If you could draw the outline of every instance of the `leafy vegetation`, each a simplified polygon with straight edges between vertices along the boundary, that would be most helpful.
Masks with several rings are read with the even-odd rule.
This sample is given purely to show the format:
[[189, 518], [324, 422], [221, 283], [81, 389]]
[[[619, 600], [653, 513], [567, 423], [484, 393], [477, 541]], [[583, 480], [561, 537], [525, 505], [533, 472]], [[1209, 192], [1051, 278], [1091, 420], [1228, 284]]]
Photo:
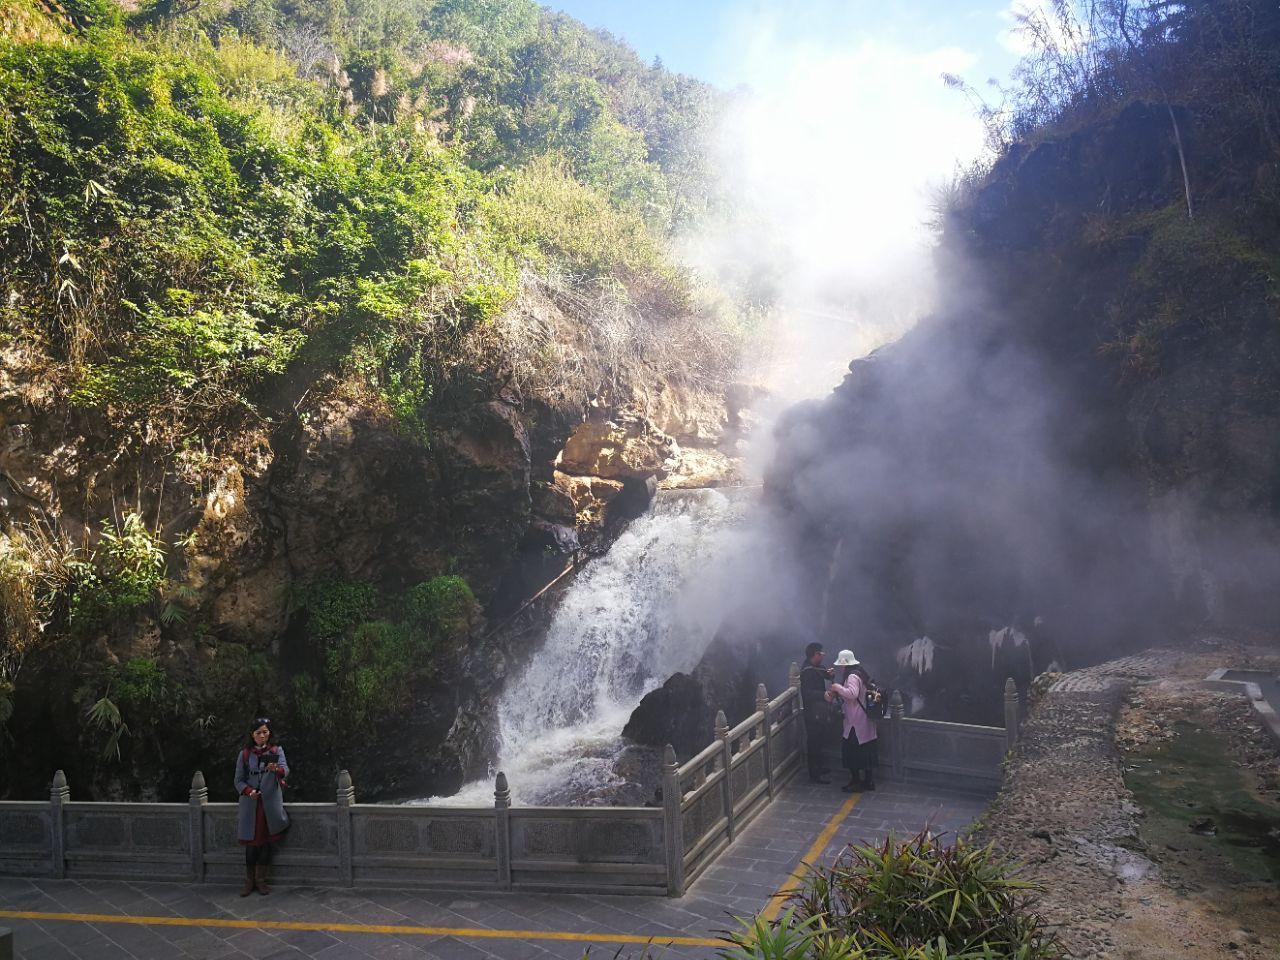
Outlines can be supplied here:
[[151, 602], [165, 579], [165, 549], [155, 535], [149, 531], [138, 513], [127, 513], [116, 530], [104, 524], [97, 543], [84, 558], [69, 563], [71, 586], [69, 602], [69, 616], [72, 627], [79, 630], [89, 629], [112, 619], [128, 615]]
[[[1057, 0], [1019, 13], [1019, 28], [1031, 49], [1008, 86], [999, 86], [990, 101], [955, 76], [946, 79], [969, 95], [987, 123], [991, 156], [960, 178], [941, 201], [954, 238], [983, 236], [980, 194], [1010, 188], [1017, 179], [1033, 195], [1058, 190], [1053, 221], [1036, 224], [1023, 250], [1010, 250], [999, 244], [1001, 256], [1049, 255], [1044, 267], [1072, 283], [1082, 272], [1125, 278], [1109, 302], [1092, 304], [1100, 352], [1114, 360], [1122, 379], [1153, 380], [1201, 347], [1265, 331], [1279, 317], [1275, 287], [1280, 250], [1274, 226], [1280, 214], [1280, 181], [1275, 162], [1280, 138], [1280, 11], [1258, 0], [1176, 3], [1117, 0]], [[1011, 217], [1035, 218], [1029, 195], [1013, 202]]]
[[735, 945], [718, 953], [725, 960], [805, 960], [812, 957], [850, 960], [986, 960], [1056, 958], [1062, 953], [1032, 908], [1032, 884], [1012, 877], [1010, 863], [989, 847], [976, 847], [961, 839], [948, 846], [926, 831], [902, 842], [890, 836], [878, 846], [852, 846], [831, 866], [811, 869], [787, 901], [788, 908], [775, 923], [759, 918], [743, 923], [742, 930], [729, 936]]
[[[427, 447], [459, 408], [486, 390], [572, 408], [632, 368], [662, 366], [670, 377], [721, 383], [733, 374], [741, 332], [736, 315], [674, 264], [669, 236], [720, 205], [701, 144], [722, 103], [711, 88], [641, 61], [624, 44], [525, 0], [231, 0], [217, 4], [0, 1], [0, 349], [14, 353], [41, 390], [39, 402], [111, 455], [111, 504], [90, 476], [82, 503], [44, 505], [79, 523], [7, 530], [0, 537], [0, 729], [22, 705], [35, 725], [40, 679], [56, 678], [63, 701], [77, 703], [75, 734], [108, 756], [96, 769], [122, 773], [145, 734], [195, 750], [221, 748], [259, 704], [286, 699], [285, 723], [313, 724], [323, 751], [390, 718], [474, 625], [478, 605], [462, 577], [438, 577], [391, 597], [368, 584], [316, 583], [295, 597], [300, 665], [283, 680], [275, 658], [214, 628], [222, 559], [184, 548], [183, 530], [221, 479], [303, 424], [324, 397], [353, 397]], [[528, 305], [555, 305], [555, 324], [531, 315]], [[145, 502], [150, 525], [114, 504]]]
[[[478, 616], [478, 606], [464, 578], [444, 575], [411, 587], [400, 597], [388, 603], [370, 583], [337, 579], [314, 585], [303, 592], [298, 608], [303, 617], [305, 668], [293, 675], [291, 691], [298, 717], [313, 735], [326, 739], [364, 735], [404, 706], [419, 681], [431, 674], [433, 652], [463, 639]], [[384, 608], [391, 618], [378, 618], [374, 615]]]
[[143, 740], [154, 743], [154, 735], [161, 724], [175, 716], [178, 708], [177, 697], [163, 668], [153, 657], [134, 657], [111, 667], [106, 673], [106, 692], [87, 709], [87, 719], [91, 727], [105, 735], [103, 758], [119, 760], [121, 755], [121, 741], [137, 732]]
[[410, 627], [425, 631], [435, 637], [454, 640], [459, 639], [475, 624], [479, 606], [467, 582], [461, 576], [449, 575], [434, 578], [410, 588], [402, 598], [403, 620]]
[[0, 283], [9, 293], [2, 311], [9, 335], [47, 350], [73, 403], [128, 421], [167, 422], [186, 435], [197, 417], [211, 441], [257, 416], [274, 377], [357, 376], [364, 378], [413, 432], [426, 439], [429, 405], [469, 334], [488, 325], [519, 293], [522, 265], [591, 282], [603, 276], [684, 297], [689, 283], [670, 261], [661, 237], [678, 213], [710, 201], [696, 198], [694, 113], [707, 119], [714, 99], [706, 89], [642, 64], [624, 47], [523, 0], [383, 0], [353, 7], [254, 0], [178, 12], [165, 2], [146, 7], [124, 29], [112, 3], [85, 0], [62, 20], [78, 41], [0, 43], [0, 191], [11, 198], [0, 211]]

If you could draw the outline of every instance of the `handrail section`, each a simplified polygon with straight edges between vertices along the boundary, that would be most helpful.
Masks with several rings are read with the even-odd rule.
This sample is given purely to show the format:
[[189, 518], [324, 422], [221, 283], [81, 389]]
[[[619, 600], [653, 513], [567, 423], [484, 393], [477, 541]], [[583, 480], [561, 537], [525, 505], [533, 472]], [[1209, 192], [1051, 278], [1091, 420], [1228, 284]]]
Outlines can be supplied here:
[[[680, 895], [762, 813], [801, 766], [806, 737], [797, 664], [792, 664], [788, 688], [772, 700], [759, 684], [754, 712], [730, 729], [722, 710], [716, 715], [713, 742], [682, 764], [669, 744], [663, 754], [661, 807], [512, 807], [506, 774], [496, 774], [493, 806], [467, 808], [357, 804], [349, 773], [339, 773], [335, 802], [288, 804], [293, 824], [274, 864], [280, 879], [331, 885]], [[53, 777], [48, 801], [0, 801], [0, 875], [52, 877], [232, 882], [241, 868], [236, 840], [238, 803], [211, 803], [202, 773], [194, 774], [188, 803], [74, 802], [62, 770]], [[889, 717], [880, 721], [881, 759], [898, 778], [941, 775], [998, 782], [1003, 756], [1015, 744], [1020, 713], [1017, 691], [1009, 680], [1005, 700], [1005, 729], [905, 718], [901, 695], [893, 693]]]

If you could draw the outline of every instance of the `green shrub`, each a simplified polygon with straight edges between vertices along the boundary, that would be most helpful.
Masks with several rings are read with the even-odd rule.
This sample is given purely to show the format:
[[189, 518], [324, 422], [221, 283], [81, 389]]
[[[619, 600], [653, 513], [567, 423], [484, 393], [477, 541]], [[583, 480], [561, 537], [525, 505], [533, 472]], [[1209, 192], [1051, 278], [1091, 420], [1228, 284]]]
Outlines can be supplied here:
[[368, 618], [379, 602], [380, 594], [374, 585], [365, 581], [330, 579], [313, 584], [299, 591], [295, 599], [295, 606], [305, 612], [306, 628], [312, 638], [322, 644], [335, 640], [345, 632]]
[[403, 619], [408, 626], [425, 631], [431, 636], [456, 641], [470, 630], [479, 614], [479, 605], [465, 579], [459, 576], [441, 576], [419, 584], [406, 591], [403, 600]]
[[726, 960], [757, 958], [845, 958], [855, 960], [1047, 960], [1061, 956], [1060, 946], [1043, 928], [1043, 922], [1033, 909], [1031, 883], [1013, 877], [1010, 863], [988, 846], [979, 848], [961, 839], [948, 846], [926, 831], [901, 842], [891, 836], [878, 846], [851, 846], [832, 866], [812, 868], [788, 899], [789, 910], [772, 925], [758, 918], [730, 937], [736, 946], [720, 952]]
[[165, 580], [165, 549], [159, 538], [147, 529], [140, 515], [127, 513], [115, 530], [104, 522], [98, 543], [87, 558], [70, 562], [70, 620], [73, 627], [91, 628], [131, 614], [152, 601]]
[[148, 714], [156, 714], [163, 710], [168, 698], [168, 681], [165, 673], [154, 658], [135, 657], [112, 669], [110, 683], [114, 698], [124, 712], [135, 711]]
[[363, 736], [380, 722], [403, 708], [421, 671], [426, 666], [431, 647], [430, 638], [395, 623], [376, 620], [361, 623], [326, 641], [320, 653], [321, 662], [315, 672], [295, 674], [291, 682], [296, 712], [300, 720], [326, 738]]
[[106, 735], [103, 751], [104, 759], [120, 759], [122, 739], [138, 732], [148, 735], [154, 734], [161, 724], [176, 714], [176, 695], [163, 668], [151, 657], [135, 657], [121, 664], [114, 665], [107, 671], [105, 692], [87, 710], [87, 719], [90, 727]]
[[590, 277], [620, 274], [636, 277], [654, 277], [676, 286], [684, 282], [661, 246], [638, 215], [614, 207], [604, 193], [575, 179], [564, 157], [552, 154], [532, 160], [524, 169], [507, 177], [487, 204], [488, 214], [499, 230], [510, 236], [515, 244], [539, 261], [547, 259], [567, 264], [572, 270]]
[[121, 24], [121, 8], [112, 0], [59, 0], [58, 5], [66, 16], [78, 30], [83, 31], [94, 29], [110, 29]]
[[272, 671], [265, 654], [238, 643], [219, 643], [210, 662], [201, 666], [194, 687], [197, 706], [196, 723], [210, 744], [222, 749], [228, 741], [243, 736], [260, 709], [265, 707], [279, 696], [273, 685]]
[[[416, 684], [432, 670], [432, 654], [440, 643], [457, 641], [467, 633], [478, 615], [479, 606], [464, 578], [444, 575], [419, 584], [388, 604], [383, 602], [376, 588], [365, 582], [341, 580], [324, 581], [301, 592], [298, 605], [306, 614], [308, 668], [295, 674], [291, 681], [291, 693], [299, 720], [325, 737], [367, 734], [374, 726], [401, 710], [411, 697]], [[393, 614], [393, 618], [375, 616], [383, 607]]]
[[1190, 222], [1179, 203], [1164, 208], [1121, 219], [1099, 228], [1091, 239], [1102, 251], [1120, 251], [1141, 237], [1145, 242], [1114, 314], [1116, 318], [1114, 338], [1103, 345], [1102, 353], [1120, 357], [1128, 374], [1143, 376], [1155, 375], [1175, 348], [1227, 335], [1240, 313], [1232, 309], [1231, 298], [1251, 288], [1261, 291], [1274, 319], [1280, 317], [1276, 309], [1276, 279], [1280, 274], [1280, 254], [1275, 253], [1274, 244], [1250, 235], [1235, 218], [1209, 212]]

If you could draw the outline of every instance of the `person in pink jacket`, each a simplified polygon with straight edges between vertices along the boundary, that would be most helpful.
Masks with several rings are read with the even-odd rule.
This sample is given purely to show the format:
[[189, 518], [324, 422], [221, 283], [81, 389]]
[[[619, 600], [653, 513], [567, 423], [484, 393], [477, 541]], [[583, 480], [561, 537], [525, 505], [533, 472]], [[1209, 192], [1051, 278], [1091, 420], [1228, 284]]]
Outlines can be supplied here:
[[850, 780], [842, 789], [848, 793], [858, 789], [860, 779], [864, 781], [864, 790], [875, 790], [874, 772], [878, 762], [877, 724], [866, 712], [866, 693], [870, 677], [850, 650], [841, 650], [833, 666], [844, 669], [840, 682], [833, 682], [827, 694], [828, 699], [840, 699], [842, 707], [843, 723], [842, 762], [850, 774]]

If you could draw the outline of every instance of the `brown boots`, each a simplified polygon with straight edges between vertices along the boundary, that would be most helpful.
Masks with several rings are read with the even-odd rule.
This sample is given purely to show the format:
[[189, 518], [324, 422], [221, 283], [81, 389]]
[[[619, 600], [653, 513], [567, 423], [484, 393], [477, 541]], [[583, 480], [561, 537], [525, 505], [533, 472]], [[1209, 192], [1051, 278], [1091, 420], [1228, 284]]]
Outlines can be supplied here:
[[269, 867], [265, 865], [258, 865], [254, 866], [246, 866], [246, 877], [239, 895], [245, 898], [256, 889], [259, 894], [266, 895], [270, 894], [269, 879]]

